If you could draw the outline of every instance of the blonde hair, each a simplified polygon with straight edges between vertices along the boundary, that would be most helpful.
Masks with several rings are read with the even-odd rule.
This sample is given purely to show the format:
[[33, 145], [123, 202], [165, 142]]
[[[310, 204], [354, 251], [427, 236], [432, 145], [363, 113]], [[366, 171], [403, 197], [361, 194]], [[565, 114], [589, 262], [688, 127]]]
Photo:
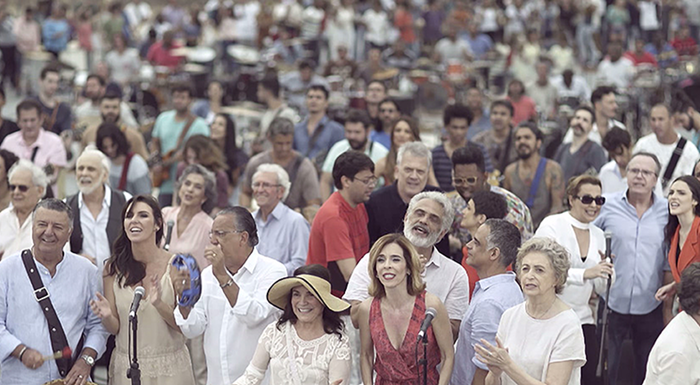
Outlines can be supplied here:
[[408, 294], [414, 296], [422, 293], [425, 289], [425, 284], [421, 277], [421, 264], [419, 256], [416, 250], [406, 237], [398, 233], [392, 233], [384, 236], [378, 239], [370, 250], [369, 257], [368, 271], [370, 278], [369, 293], [371, 297], [382, 298], [385, 294], [385, 290], [383, 285], [379, 280], [377, 276], [376, 264], [379, 256], [382, 251], [387, 245], [394, 244], [398, 245], [403, 251], [403, 255], [406, 262], [407, 274], [406, 281]]
[[525, 256], [534, 253], [539, 253], [547, 256], [553, 268], [556, 280], [555, 293], [560, 295], [566, 284], [568, 272], [571, 264], [568, 251], [558, 243], [550, 238], [541, 237], [537, 237], [529, 240], [522, 245], [518, 252], [515, 265], [515, 272], [520, 280], [522, 262]]

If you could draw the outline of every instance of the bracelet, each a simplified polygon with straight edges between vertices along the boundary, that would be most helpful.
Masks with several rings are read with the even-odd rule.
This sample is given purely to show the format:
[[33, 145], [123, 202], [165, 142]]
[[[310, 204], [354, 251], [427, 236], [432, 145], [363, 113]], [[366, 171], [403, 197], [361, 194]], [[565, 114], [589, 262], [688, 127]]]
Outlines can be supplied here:
[[228, 282], [225, 283], [220, 285], [221, 288], [223, 289], [234, 284], [234, 282], [233, 278], [230, 278]]
[[24, 353], [28, 350], [28, 347], [26, 346], [24, 346], [19, 353], [18, 358], [20, 362], [22, 362], [22, 358]]

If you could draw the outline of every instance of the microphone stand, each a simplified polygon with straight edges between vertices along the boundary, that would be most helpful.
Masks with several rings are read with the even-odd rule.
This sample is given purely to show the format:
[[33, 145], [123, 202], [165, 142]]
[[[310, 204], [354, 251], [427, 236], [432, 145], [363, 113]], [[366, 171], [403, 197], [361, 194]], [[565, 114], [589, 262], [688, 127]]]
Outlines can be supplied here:
[[137, 334], [138, 326], [137, 315], [134, 313], [133, 317], [129, 317], [130, 324], [132, 332], [133, 354], [131, 358], [131, 362], [130, 367], [127, 371], [126, 376], [131, 379], [131, 385], [141, 385], [141, 374], [137, 357]]
[[611, 284], [611, 276], [608, 276], [607, 283], [605, 301], [605, 306], [602, 317], [600, 343], [598, 361], [596, 371], [596, 377], [604, 379], [602, 383], [607, 384], [607, 375], [603, 376], [604, 365], [607, 373], [607, 350], [606, 348], [607, 338], [609, 307], [609, 300]]
[[427, 374], [428, 369], [427, 352], [428, 339], [427, 332], [422, 336], [421, 340], [423, 348], [423, 358], [419, 361], [419, 365], [421, 365], [423, 369], [423, 379], [422, 384], [424, 385], [428, 385]]

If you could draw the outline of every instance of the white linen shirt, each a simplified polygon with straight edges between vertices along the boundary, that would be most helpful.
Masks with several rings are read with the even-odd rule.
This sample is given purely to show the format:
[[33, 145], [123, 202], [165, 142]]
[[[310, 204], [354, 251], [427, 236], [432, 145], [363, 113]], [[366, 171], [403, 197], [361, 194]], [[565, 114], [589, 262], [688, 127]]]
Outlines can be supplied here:
[[683, 311], [676, 316], [666, 327], [657, 339], [650, 353], [647, 365], [646, 376], [643, 385], [654, 385], [658, 384], [669, 385], [700, 385], [700, 366], [696, 365], [700, 358], [700, 327], [693, 317]]
[[270, 258], [260, 255], [255, 248], [244, 264], [236, 274], [231, 276], [240, 289], [235, 306], [231, 307], [212, 271], [211, 265], [202, 271], [202, 296], [185, 320], [177, 307], [174, 312], [176, 323], [187, 338], [193, 338], [204, 334], [203, 344], [208, 371], [207, 385], [229, 385], [242, 375], [252, 358], [258, 343], [259, 338], [267, 325], [276, 320], [281, 313], [268, 302], [266, 297], [271, 284], [288, 275], [284, 265]]
[[20, 224], [15, 211], [11, 205], [0, 212], [0, 251], [6, 256], [17, 253], [25, 249], [29, 249], [33, 246], [32, 233], [32, 215], [28, 216], [23, 224]]
[[[589, 228], [590, 240], [585, 261], [582, 261], [580, 250], [572, 224], [575, 220], [569, 212], [547, 216], [541, 223], [534, 236], [550, 238], [560, 244], [569, 252], [571, 265], [569, 269], [565, 288], [558, 296], [574, 310], [582, 324], [596, 324], [588, 302], [594, 289], [598, 295], [605, 295], [607, 280], [599, 278], [593, 279], [584, 279], [584, 273], [586, 269], [594, 267], [601, 261], [598, 251], [605, 252], [605, 246], [604, 231], [591, 223]], [[613, 270], [612, 283], [615, 279], [615, 275]]]
[[[461, 321], [469, 304], [469, 283], [467, 275], [463, 267], [443, 255], [434, 247], [430, 260], [426, 264], [422, 277], [426, 285], [426, 290], [440, 299], [444, 304], [447, 310], [449, 319]], [[368, 288], [370, 283], [368, 268], [369, 262], [369, 254], [366, 254], [358, 263], [352, 274], [343, 297], [347, 301], [362, 301], [369, 298]]]

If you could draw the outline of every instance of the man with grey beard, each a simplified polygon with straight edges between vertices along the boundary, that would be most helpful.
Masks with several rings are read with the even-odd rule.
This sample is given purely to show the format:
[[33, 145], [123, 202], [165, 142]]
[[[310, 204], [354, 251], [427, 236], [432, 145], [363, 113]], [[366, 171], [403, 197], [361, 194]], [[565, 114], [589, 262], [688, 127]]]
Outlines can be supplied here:
[[122, 229], [121, 216], [122, 209], [127, 200], [131, 198], [130, 193], [111, 189], [107, 183], [110, 166], [108, 158], [100, 151], [88, 148], [78, 157], [76, 165], [76, 178], [78, 183], [79, 193], [66, 198], [66, 202], [71, 208], [74, 214], [73, 223], [73, 231], [70, 238], [70, 242], [66, 244], [66, 250], [69, 246], [71, 252], [82, 255], [92, 261], [102, 271], [105, 262], [112, 253], [112, 245]]
[[[426, 284], [427, 291], [439, 298], [446, 305], [452, 328], [453, 337], [456, 341], [462, 317], [469, 304], [469, 283], [465, 270], [457, 263], [440, 253], [435, 246], [447, 233], [453, 221], [454, 213], [450, 201], [443, 193], [431, 191], [418, 193], [411, 200], [404, 219], [404, 228], [403, 233], [416, 249], [423, 265], [422, 276]], [[367, 289], [370, 283], [368, 272], [369, 253], [360, 260], [355, 268], [349, 281], [343, 299], [352, 303], [351, 314], [353, 324], [357, 327], [357, 310], [361, 302], [369, 296]]]

